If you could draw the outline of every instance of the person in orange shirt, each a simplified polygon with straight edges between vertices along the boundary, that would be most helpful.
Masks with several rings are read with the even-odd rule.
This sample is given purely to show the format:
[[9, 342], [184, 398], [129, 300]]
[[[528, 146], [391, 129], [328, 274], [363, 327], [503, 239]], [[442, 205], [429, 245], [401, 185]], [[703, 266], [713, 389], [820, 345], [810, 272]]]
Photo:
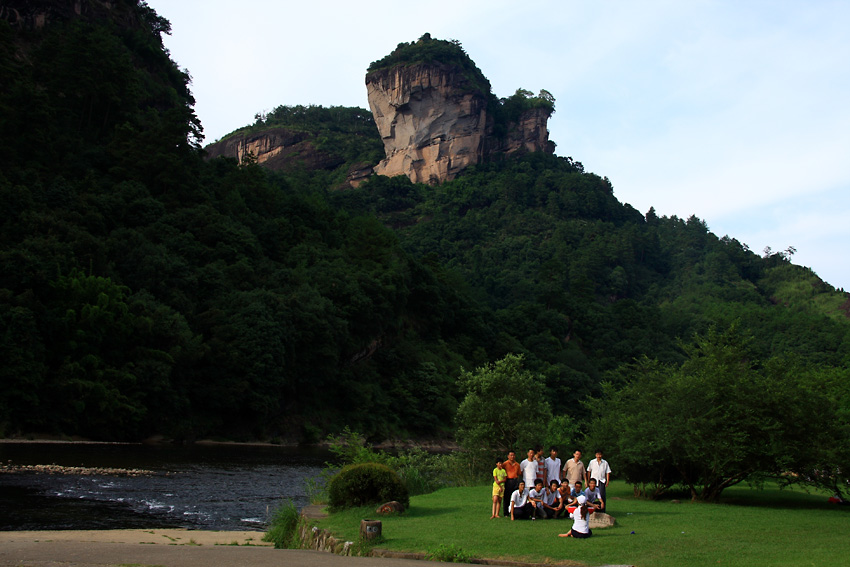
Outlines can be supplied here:
[[507, 460], [503, 462], [503, 467], [507, 474], [506, 481], [504, 485], [503, 512], [506, 517], [510, 516], [510, 498], [514, 491], [518, 489], [520, 470], [520, 463], [516, 461], [516, 455], [514, 451], [509, 451]]

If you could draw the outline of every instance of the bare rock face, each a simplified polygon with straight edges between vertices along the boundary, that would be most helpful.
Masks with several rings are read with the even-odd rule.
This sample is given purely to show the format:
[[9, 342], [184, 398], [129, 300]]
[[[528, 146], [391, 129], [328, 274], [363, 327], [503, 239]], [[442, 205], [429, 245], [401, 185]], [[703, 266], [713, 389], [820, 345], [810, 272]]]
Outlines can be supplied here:
[[375, 173], [388, 176], [407, 175], [412, 181], [433, 184], [452, 179], [467, 167], [490, 159], [499, 154], [506, 155], [526, 152], [543, 151], [554, 152], [554, 145], [548, 139], [547, 123], [551, 110], [536, 107], [523, 113], [518, 121], [507, 125], [507, 135], [501, 138], [494, 137], [494, 119], [488, 112], [488, 94], [475, 88], [459, 69], [453, 66], [432, 63], [393, 67], [372, 72], [365, 77], [369, 104], [385, 147], [386, 157], [374, 169]]
[[317, 150], [312, 142], [312, 134], [294, 131], [283, 128], [272, 128], [258, 133], [236, 135], [210, 145], [206, 149], [210, 159], [222, 156], [233, 157], [242, 162], [246, 156], [253, 155], [257, 163], [273, 170], [286, 170], [301, 164], [308, 169], [331, 169], [343, 163], [342, 159]]
[[414, 182], [434, 183], [453, 178], [466, 167], [482, 160], [487, 128], [486, 98], [482, 93], [471, 88], [467, 79], [453, 67], [437, 65], [416, 65], [407, 67], [402, 66], [370, 73], [366, 79], [369, 104], [385, 147], [386, 157], [375, 169], [376, 173], [388, 176], [405, 174]]
[[503, 142], [500, 150], [509, 155], [517, 153], [543, 151], [550, 153], [554, 152], [554, 144], [548, 138], [547, 122], [550, 114], [548, 110], [541, 108], [535, 108], [527, 111], [521, 115], [517, 123], [511, 125], [507, 137]]

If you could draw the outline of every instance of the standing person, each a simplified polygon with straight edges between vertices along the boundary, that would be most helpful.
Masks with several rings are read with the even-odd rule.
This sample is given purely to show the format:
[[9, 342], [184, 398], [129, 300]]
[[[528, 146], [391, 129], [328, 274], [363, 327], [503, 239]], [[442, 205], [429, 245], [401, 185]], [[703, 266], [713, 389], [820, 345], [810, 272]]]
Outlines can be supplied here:
[[536, 449], [535, 457], [537, 461], [537, 474], [536, 479], [541, 479], [544, 483], [544, 487], [547, 483], [547, 470], [546, 463], [545, 459], [543, 455], [543, 446], [537, 446]]
[[532, 487], [535, 485], [535, 481], [537, 477], [537, 463], [534, 449], [529, 449], [527, 453], [527, 458], [520, 463], [521, 474], [526, 487]]
[[563, 534], [559, 534], [559, 537], [564, 537], [587, 538], [592, 536], [592, 532], [589, 527], [588, 519], [588, 508], [585, 497], [582, 494], [578, 499], [578, 507], [569, 515], [574, 521], [572, 528], [569, 532]]
[[520, 481], [517, 490], [511, 495], [510, 502], [510, 512], [511, 520], [529, 518], [533, 517], [534, 512], [534, 508], [528, 500], [529, 492], [525, 485], [525, 481]]
[[500, 460], [496, 460], [496, 467], [493, 471], [493, 477], [494, 481], [492, 489], [492, 510], [491, 519], [497, 518], [499, 516], [500, 508], [504, 493], [504, 486], [507, 476], [507, 474], [503, 467], [503, 462]]
[[516, 461], [516, 455], [514, 451], [509, 451], [507, 460], [503, 462], [503, 467], [507, 475], [506, 481], [504, 485], [503, 508], [505, 517], [510, 516], [510, 497], [517, 488], [520, 478], [520, 463]]
[[606, 489], [610, 480], [611, 470], [607, 461], [603, 459], [603, 451], [597, 450], [595, 454], [596, 458], [590, 461], [587, 468], [588, 483], [590, 479], [595, 479], [601, 495], [601, 500], [607, 504]]
[[565, 480], [569, 482], [570, 485], [574, 485], [578, 481], [584, 482], [587, 476], [586, 469], [581, 459], [582, 454], [580, 450], [576, 450], [572, 459], [567, 460], [563, 468], [565, 475]]
[[558, 457], [558, 451], [556, 447], [552, 446], [550, 449], [550, 456], [546, 458], [545, 462], [546, 466], [547, 475], [546, 482], [549, 486], [553, 480], [560, 482], [563, 478], [563, 474], [561, 468], [561, 461]]

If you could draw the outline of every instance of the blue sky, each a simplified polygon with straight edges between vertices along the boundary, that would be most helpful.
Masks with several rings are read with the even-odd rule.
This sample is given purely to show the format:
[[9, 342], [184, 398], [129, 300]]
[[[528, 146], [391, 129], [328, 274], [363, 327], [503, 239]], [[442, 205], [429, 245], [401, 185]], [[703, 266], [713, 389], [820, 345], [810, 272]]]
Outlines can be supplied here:
[[653, 205], [659, 215], [699, 216], [717, 236], [730, 235], [760, 253], [768, 245], [775, 251], [796, 247], [793, 262], [810, 267], [829, 284], [850, 290], [850, 264], [843, 255], [850, 239], [850, 2], [842, 1], [560, 1], [445, 1], [413, 2], [339, 1], [285, 2], [266, 0], [148, 0], [149, 4], [172, 23], [172, 34], [165, 42], [176, 62], [192, 74], [196, 108], [209, 142], [253, 121], [254, 114], [281, 105], [312, 104], [368, 107], [363, 77], [369, 63], [389, 53], [401, 41], [413, 41], [426, 32], [439, 39], [458, 39], [490, 81], [497, 96], [508, 96], [520, 87], [536, 92], [543, 87], [556, 97], [556, 111], [548, 126], [558, 154], [580, 160], [588, 170], [611, 179], [617, 198], [644, 213]]

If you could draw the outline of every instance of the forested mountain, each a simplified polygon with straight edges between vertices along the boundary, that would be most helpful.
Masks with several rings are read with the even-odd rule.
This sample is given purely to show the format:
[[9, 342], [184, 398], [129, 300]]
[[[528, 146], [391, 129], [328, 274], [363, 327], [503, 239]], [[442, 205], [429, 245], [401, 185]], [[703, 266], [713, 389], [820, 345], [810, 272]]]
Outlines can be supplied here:
[[348, 170], [363, 159], [379, 159], [380, 140], [363, 109], [282, 106], [247, 128], [257, 132], [273, 126], [305, 131], [338, 166], [318, 170], [296, 164], [274, 173], [249, 160], [205, 159], [187, 74], [171, 61], [160, 40], [170, 26], [142, 1], [122, 0], [105, 12], [97, 2], [82, 2], [83, 11], [53, 9], [46, 18], [4, 16], [0, 24], [0, 310], [0, 380], [0, 434], [51, 433], [105, 439], [139, 439], [155, 433], [186, 441], [206, 436], [313, 441], [348, 424], [373, 438], [450, 436], [462, 392], [456, 382], [461, 372], [519, 352], [528, 368], [543, 376], [554, 414], [588, 418], [585, 399], [602, 395], [602, 381], [620, 381], [624, 366], [644, 356], [675, 365], [688, 357], [679, 340], [732, 325], [753, 339], [752, 352], [763, 358], [793, 354], [802, 366], [847, 368], [850, 357], [849, 298], [791, 261], [791, 250], [761, 257], [733, 238], [718, 238], [699, 218], [658, 217], [617, 201], [610, 180], [585, 171], [579, 161], [537, 152], [475, 166], [438, 187], [411, 183], [407, 177], [373, 177], [356, 188], [340, 188]]

